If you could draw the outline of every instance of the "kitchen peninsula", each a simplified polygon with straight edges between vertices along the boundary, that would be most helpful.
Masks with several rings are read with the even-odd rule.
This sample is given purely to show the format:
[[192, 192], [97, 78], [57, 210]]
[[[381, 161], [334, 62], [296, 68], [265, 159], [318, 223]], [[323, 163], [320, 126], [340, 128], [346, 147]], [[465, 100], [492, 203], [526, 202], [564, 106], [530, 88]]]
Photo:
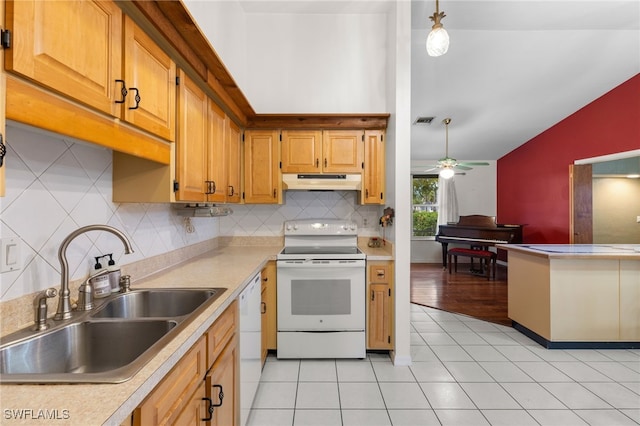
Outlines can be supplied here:
[[514, 327], [547, 348], [640, 348], [640, 245], [607, 244], [603, 245], [497, 245], [508, 252], [508, 315], [514, 322]]

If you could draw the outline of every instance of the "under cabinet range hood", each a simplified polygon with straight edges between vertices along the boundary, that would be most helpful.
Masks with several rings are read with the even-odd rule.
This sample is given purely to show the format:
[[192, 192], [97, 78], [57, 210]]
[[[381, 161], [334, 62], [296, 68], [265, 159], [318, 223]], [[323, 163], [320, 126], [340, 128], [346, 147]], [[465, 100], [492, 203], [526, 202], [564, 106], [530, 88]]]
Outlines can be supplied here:
[[183, 205], [174, 205], [173, 207], [176, 211], [177, 215], [183, 217], [216, 217], [227, 216], [233, 213], [232, 208], [225, 206], [221, 206], [213, 204], [185, 204]]
[[282, 174], [283, 190], [315, 190], [320, 191], [343, 190], [361, 190], [361, 174]]

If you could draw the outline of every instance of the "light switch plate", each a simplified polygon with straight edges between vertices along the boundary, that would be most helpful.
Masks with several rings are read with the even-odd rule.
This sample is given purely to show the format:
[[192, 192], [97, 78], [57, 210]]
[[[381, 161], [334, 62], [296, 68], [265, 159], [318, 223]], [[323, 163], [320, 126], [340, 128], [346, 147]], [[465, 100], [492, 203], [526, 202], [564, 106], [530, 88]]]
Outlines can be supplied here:
[[0, 273], [8, 272], [21, 269], [22, 265], [21, 248], [21, 240], [17, 237], [9, 237], [0, 239]]

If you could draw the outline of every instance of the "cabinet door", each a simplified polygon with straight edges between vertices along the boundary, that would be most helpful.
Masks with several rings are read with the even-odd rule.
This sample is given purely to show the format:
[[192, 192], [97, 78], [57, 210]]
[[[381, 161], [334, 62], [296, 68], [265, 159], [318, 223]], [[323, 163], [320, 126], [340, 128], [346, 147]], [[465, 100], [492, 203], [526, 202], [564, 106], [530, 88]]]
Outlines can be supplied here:
[[328, 173], [362, 173], [363, 149], [363, 131], [355, 130], [331, 130], [323, 132], [322, 164], [323, 172]]
[[139, 407], [134, 411], [134, 423], [141, 425], [165, 425], [176, 424], [176, 419], [181, 413], [191, 397], [197, 389], [206, 373], [206, 340], [202, 337], [185, 355]]
[[373, 349], [391, 349], [391, 297], [389, 284], [371, 284], [369, 290], [369, 306], [368, 337], [368, 348]]
[[232, 203], [237, 203], [241, 202], [241, 143], [241, 128], [227, 117], [225, 130], [226, 134], [227, 148], [226, 162], [227, 168], [227, 180], [226, 191], [227, 202]]
[[121, 78], [122, 66], [122, 12], [115, 2], [99, 1], [47, 1], [18, 0], [6, 2], [6, 24], [13, 34], [13, 47], [6, 50], [6, 69], [18, 73], [65, 95], [108, 114], [117, 115], [119, 110], [115, 100], [120, 98], [115, 80]]
[[184, 409], [175, 419], [173, 424], [178, 425], [204, 426], [208, 424], [207, 420], [209, 416], [208, 409], [208, 404], [204, 397], [206, 397], [205, 384], [204, 379], [195, 392], [188, 401]]
[[[222, 426], [233, 426], [239, 424], [238, 390], [237, 385], [239, 382], [238, 365], [237, 341], [235, 335], [217, 358], [213, 366], [206, 379], [206, 389], [207, 397], [211, 399], [214, 404], [222, 404], [214, 409], [211, 425]], [[220, 397], [220, 392], [225, 396], [221, 401]]]
[[206, 181], [207, 145], [207, 119], [208, 97], [197, 85], [182, 72], [180, 72], [180, 80], [178, 104], [179, 136], [176, 145], [176, 177], [179, 188], [176, 194], [176, 200], [185, 201], [205, 201], [207, 189]]
[[209, 100], [208, 125], [208, 138], [209, 142], [208, 159], [208, 179], [215, 183], [215, 192], [208, 194], [208, 201], [217, 202], [227, 202], [227, 175], [228, 171], [227, 164], [226, 134], [225, 132], [227, 117], [223, 110], [219, 107], [211, 100]]
[[392, 262], [372, 262], [367, 264], [367, 349], [393, 349], [393, 266]]
[[[175, 107], [176, 65], [166, 53], [139, 27], [129, 18], [125, 16], [124, 33], [125, 46], [124, 61], [124, 78], [129, 92], [122, 107], [122, 114], [125, 120], [162, 138], [171, 141], [175, 141]], [[136, 95], [140, 95], [140, 100], [136, 102]]]
[[265, 307], [264, 307], [267, 325], [263, 329], [266, 335], [266, 346], [268, 350], [273, 350], [277, 349], [277, 300], [276, 291], [277, 281], [276, 265], [275, 261], [269, 261], [262, 271], [262, 279], [266, 289], [265, 292]]
[[384, 204], [385, 200], [384, 196], [385, 180], [385, 159], [384, 132], [376, 130], [374, 131], [365, 131], [364, 150], [363, 176], [362, 181], [361, 204]]
[[281, 198], [281, 188], [279, 164], [279, 158], [278, 131], [253, 130], [249, 130], [245, 132], [244, 145], [244, 161], [245, 169], [244, 202], [258, 204], [276, 204], [280, 202]]
[[[6, 96], [0, 96], [0, 145], [0, 149], [4, 145], [6, 149], [5, 130], [5, 114]], [[6, 80], [4, 66], [4, 50], [0, 52], [0, 92], [5, 94]], [[0, 197], [4, 197], [6, 189], [5, 176], [6, 165], [3, 158], [3, 164], [0, 168]], [[0, 23], [4, 21], [4, 8], [0, 7]]]
[[261, 288], [261, 366], [263, 366], [268, 354], [267, 341], [267, 336], [268, 334], [267, 329], [268, 325], [267, 312], [267, 290], [266, 285], [263, 281]]
[[282, 173], [320, 173], [322, 170], [322, 164], [323, 160], [322, 153], [322, 131], [284, 130], [282, 132], [281, 154], [282, 160]]

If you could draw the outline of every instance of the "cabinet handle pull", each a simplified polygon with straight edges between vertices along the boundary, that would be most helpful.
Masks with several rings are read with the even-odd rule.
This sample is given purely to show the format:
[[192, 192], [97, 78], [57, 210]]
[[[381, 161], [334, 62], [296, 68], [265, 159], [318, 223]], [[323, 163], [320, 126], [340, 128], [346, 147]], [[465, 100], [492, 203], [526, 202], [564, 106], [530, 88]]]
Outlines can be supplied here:
[[234, 189], [234, 187], [233, 186], [229, 186], [229, 196], [233, 196], [235, 192]]
[[127, 88], [126, 90], [126, 85], [125, 81], [120, 79], [115, 79], [116, 83], [121, 83], [122, 85], [120, 92], [122, 97], [121, 100], [116, 100], [115, 103], [121, 104], [125, 102], [126, 97], [128, 93]]
[[216, 185], [215, 181], [211, 181], [210, 183], [211, 187], [210, 191], [212, 191], [209, 193], [214, 194], [216, 191]]
[[133, 87], [129, 90], [135, 91], [135, 95], [134, 100], [135, 98], [136, 103], [134, 107], [129, 107], [130, 110], [134, 110], [139, 108], [139, 103], [140, 105], [141, 98], [139, 94], [139, 90], [137, 88]]
[[216, 407], [218, 407], [222, 406], [224, 396], [223, 389], [222, 385], [219, 385], [215, 384], [211, 386], [214, 388], [219, 388], [219, 390], [218, 397], [220, 402], [218, 404], [214, 404], [212, 401], [212, 409]]
[[265, 302], [261, 302], [261, 314], [265, 314], [267, 311], [266, 303]]
[[365, 198], [368, 198], [369, 196], [368, 189], [365, 189]]
[[324, 167], [326, 168], [328, 164], [327, 158], [325, 158], [324, 161]]
[[375, 297], [375, 295], [374, 291], [371, 291], [371, 301], [374, 301]]
[[213, 419], [213, 415], [214, 409], [213, 403], [211, 399], [207, 397], [202, 397], [202, 400], [208, 402], [207, 413], [208, 411], [208, 417], [206, 418], [202, 418], [201, 421], [209, 421]]
[[268, 277], [264, 277], [266, 278], [263, 278], [263, 281], [268, 282]]
[[319, 160], [317, 157], [316, 162], [316, 168], [320, 167], [319, 166]]
[[2, 167], [4, 158], [6, 154], [6, 147], [4, 143], [3, 142], [3, 137], [1, 133], [0, 134], [0, 167]]
[[276, 198], [276, 189], [274, 189], [273, 192], [273, 198]]

